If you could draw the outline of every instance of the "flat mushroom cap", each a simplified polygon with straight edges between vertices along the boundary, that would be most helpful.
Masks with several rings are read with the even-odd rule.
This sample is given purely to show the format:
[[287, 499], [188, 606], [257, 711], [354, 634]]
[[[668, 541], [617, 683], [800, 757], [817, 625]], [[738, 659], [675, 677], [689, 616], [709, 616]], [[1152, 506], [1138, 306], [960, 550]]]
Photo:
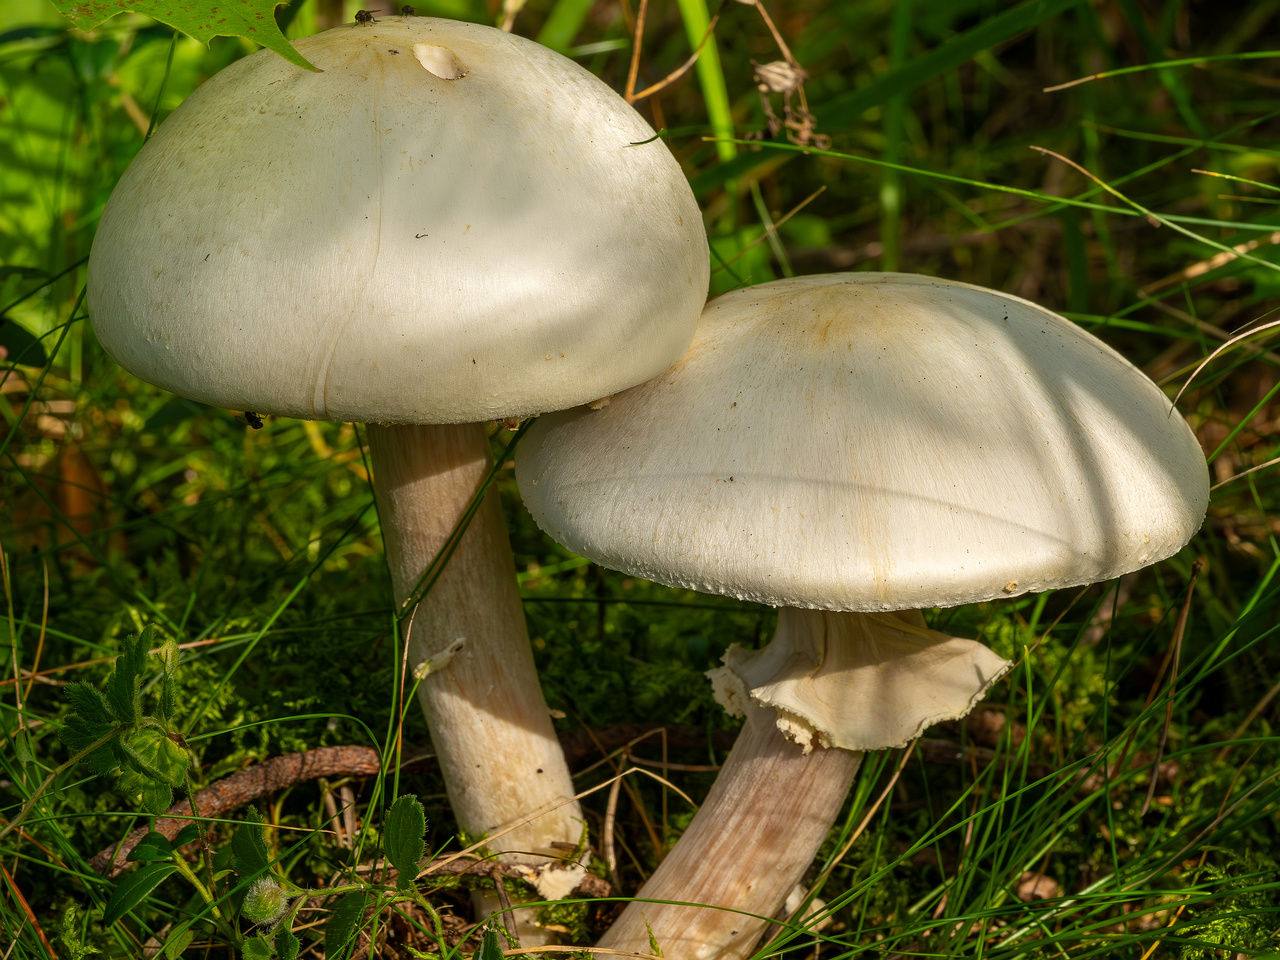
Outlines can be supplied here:
[[390, 422], [452, 423], [531, 414], [590, 401], [649, 378], [669, 366], [687, 346], [707, 293], [708, 253], [700, 213], [677, 161], [633, 108], [584, 68], [534, 42], [483, 26], [419, 17], [386, 17], [373, 24], [345, 26], [297, 42], [298, 50], [324, 72], [309, 73], [264, 50], [239, 61], [206, 82], [168, 118], [130, 166], [106, 206], [89, 264], [88, 303], [97, 336], [111, 355], [134, 374], [185, 396], [221, 406], [299, 417]]
[[1104, 580], [1176, 553], [1199, 527], [1207, 507], [1208, 479], [1204, 457], [1191, 431], [1152, 381], [1108, 347], [1063, 318], [1024, 300], [970, 285], [911, 275], [859, 273], [783, 280], [727, 294], [708, 304], [689, 352], [664, 375], [612, 398], [603, 410], [576, 409], [540, 418], [518, 452], [517, 475], [523, 498], [541, 527], [561, 544], [606, 566], [667, 584], [773, 604], [849, 611], [876, 611], [953, 605]]

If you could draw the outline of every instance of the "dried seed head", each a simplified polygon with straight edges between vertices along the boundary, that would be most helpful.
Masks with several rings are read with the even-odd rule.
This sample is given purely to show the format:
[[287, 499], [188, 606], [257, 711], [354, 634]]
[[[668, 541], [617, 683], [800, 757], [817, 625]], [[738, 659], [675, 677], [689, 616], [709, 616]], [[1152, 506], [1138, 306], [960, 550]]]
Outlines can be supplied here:
[[765, 64], [757, 64], [753, 60], [752, 64], [758, 85], [769, 92], [775, 93], [790, 94], [798, 90], [808, 77], [808, 73], [798, 65], [782, 61], [776, 61]]

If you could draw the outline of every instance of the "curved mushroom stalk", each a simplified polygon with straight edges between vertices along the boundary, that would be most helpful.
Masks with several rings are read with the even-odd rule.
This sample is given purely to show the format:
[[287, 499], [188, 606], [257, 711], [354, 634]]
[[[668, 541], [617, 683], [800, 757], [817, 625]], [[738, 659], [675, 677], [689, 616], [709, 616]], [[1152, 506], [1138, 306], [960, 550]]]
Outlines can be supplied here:
[[839, 812], [863, 754], [839, 749], [818, 750], [808, 754], [786, 737], [775, 722], [774, 711], [748, 703], [747, 720], [708, 797], [678, 842], [636, 896], [641, 898], [679, 900], [689, 905], [633, 901], [599, 942], [598, 946], [650, 954], [650, 933], [668, 960], [724, 960], [749, 956], [764, 930], [769, 916], [774, 916], [809, 866]]
[[[581, 840], [582, 815], [538, 680], [514, 576], [514, 563], [496, 491], [490, 491], [439, 577], [412, 618], [409, 669], [430, 665], [418, 689], [454, 813], [461, 828], [471, 835], [494, 834], [491, 847], [503, 860], [541, 866], [561, 858]], [[368, 426], [368, 435], [385, 546], [397, 603], [405, 600], [478, 489], [490, 466], [487, 440], [482, 426]], [[530, 821], [500, 836], [495, 834], [526, 819]]]
[[600, 941], [600, 946], [649, 953], [649, 931], [670, 960], [735, 960], [749, 955], [767, 925], [811, 864], [840, 810], [863, 751], [904, 745], [933, 723], [966, 715], [1010, 665], [982, 644], [927, 629], [918, 610], [887, 614], [841, 613], [783, 607], [773, 641], [759, 652], [730, 647], [723, 667], [711, 672], [717, 698], [732, 715], [745, 715], [746, 723], [707, 799], [682, 837], [638, 894], [638, 898], [679, 900], [708, 907], [634, 902]]

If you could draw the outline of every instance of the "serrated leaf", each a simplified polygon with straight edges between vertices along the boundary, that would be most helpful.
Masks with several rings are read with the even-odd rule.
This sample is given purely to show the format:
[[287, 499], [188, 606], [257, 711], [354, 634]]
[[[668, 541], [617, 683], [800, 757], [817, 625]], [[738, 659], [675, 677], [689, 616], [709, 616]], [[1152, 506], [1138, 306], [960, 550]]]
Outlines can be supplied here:
[[416, 798], [410, 795], [405, 795], [398, 798], [391, 807], [385, 823], [383, 842], [387, 858], [399, 873], [397, 885], [402, 890], [412, 886], [417, 873], [417, 866], [424, 854], [426, 821], [422, 806]]
[[[64, 687], [64, 694], [74, 711], [64, 722], [58, 733], [59, 740], [74, 752], [84, 750], [111, 732], [115, 723], [109, 704], [97, 688], [87, 683], [77, 682]], [[89, 755], [86, 760], [93, 773], [104, 773], [116, 766], [116, 759], [110, 745], [104, 745]]]
[[270, 942], [264, 937], [260, 936], [246, 939], [243, 948], [243, 957], [247, 960], [269, 960], [272, 950]]
[[80, 29], [90, 30], [116, 14], [128, 11], [143, 14], [165, 23], [203, 43], [207, 43], [213, 36], [236, 36], [245, 37], [277, 53], [295, 65], [310, 70], [316, 69], [296, 51], [280, 31], [274, 17], [274, 11], [280, 0], [53, 0], [54, 6]]
[[274, 940], [276, 952], [281, 960], [295, 960], [300, 950], [300, 942], [283, 923], [277, 930]]
[[248, 807], [248, 821], [237, 828], [232, 838], [233, 867], [239, 876], [244, 877], [268, 871], [270, 860], [261, 816], [255, 808]]
[[353, 892], [341, 895], [333, 907], [330, 917], [325, 927], [325, 939], [326, 957], [337, 956], [337, 952], [351, 940], [363, 915], [367, 896], [362, 892]]
[[73, 682], [64, 687], [63, 694], [78, 716], [86, 723], [109, 725], [117, 719], [104, 695], [92, 684], [81, 682]]
[[174, 849], [179, 848], [200, 838], [199, 829], [196, 823], [191, 823], [181, 829], [171, 842]]
[[140, 637], [127, 636], [124, 640], [124, 652], [116, 659], [114, 672], [105, 685], [105, 696], [113, 714], [121, 722], [136, 723], [140, 714], [139, 694], [142, 676], [145, 671], [149, 646], [154, 630], [149, 624]]
[[141, 903], [159, 883], [177, 870], [176, 865], [161, 863], [153, 863], [124, 878], [116, 887], [104, 908], [103, 923], [109, 925], [115, 922]]
[[473, 960], [504, 960], [501, 942], [497, 932], [491, 928], [485, 932], [481, 945], [473, 955]]
[[167, 960], [177, 960], [194, 939], [194, 932], [189, 929], [189, 923], [183, 923], [173, 930], [167, 938], [162, 949], [162, 953]]
[[173, 853], [173, 845], [162, 833], [151, 831], [142, 837], [125, 858], [129, 861], [153, 861], [170, 859]]

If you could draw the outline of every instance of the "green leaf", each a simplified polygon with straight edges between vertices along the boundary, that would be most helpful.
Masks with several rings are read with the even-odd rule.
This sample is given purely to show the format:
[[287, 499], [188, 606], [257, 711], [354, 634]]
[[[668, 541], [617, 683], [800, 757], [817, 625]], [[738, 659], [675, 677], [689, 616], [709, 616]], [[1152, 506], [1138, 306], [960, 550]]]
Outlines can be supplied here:
[[137, 799], [140, 806], [148, 813], [158, 816], [167, 812], [174, 804], [173, 789], [166, 784], [154, 783], [141, 787], [132, 793]]
[[157, 861], [171, 859], [173, 852], [173, 845], [164, 835], [156, 831], [152, 831], [142, 837], [126, 857], [127, 861]]
[[157, 714], [167, 721], [173, 717], [177, 702], [177, 678], [180, 652], [176, 641], [171, 638], [161, 646], [159, 656], [162, 666], [162, 676], [161, 691]]
[[96, 687], [88, 683], [80, 682], [73, 682], [64, 687], [63, 694], [80, 718], [87, 723], [108, 726], [117, 719], [106, 699]]
[[176, 849], [194, 841], [199, 839], [199, 827], [194, 823], [190, 823], [179, 831], [172, 841], [172, 846]]
[[[80, 752], [111, 732], [115, 721], [109, 704], [97, 688], [87, 683], [75, 682], [64, 688], [64, 695], [75, 711], [64, 722], [58, 734], [60, 740], [73, 752]], [[117, 762], [110, 745], [104, 745], [85, 758], [93, 773], [104, 773], [112, 769]]]
[[162, 953], [167, 960], [177, 960], [194, 939], [194, 932], [190, 930], [188, 923], [183, 923], [173, 930], [166, 940], [162, 949]]
[[276, 952], [281, 960], [296, 960], [300, 947], [300, 940], [293, 935], [286, 925], [282, 923], [276, 932], [274, 940]]
[[254, 807], [248, 807], [248, 821], [240, 826], [232, 836], [233, 867], [241, 878], [268, 871], [270, 858], [265, 839], [262, 817]]
[[395, 801], [387, 817], [384, 830], [384, 847], [387, 858], [399, 873], [397, 885], [401, 890], [411, 887], [416, 877], [418, 863], [424, 855], [426, 821], [422, 806], [416, 798], [410, 795], [403, 795]]
[[25, 730], [19, 730], [12, 739], [14, 747], [15, 755], [18, 761], [23, 764], [34, 761], [35, 758], [33, 750], [29, 731]]
[[364, 892], [350, 892], [339, 897], [333, 908], [325, 929], [325, 947], [326, 957], [337, 957], [339, 950], [351, 940], [363, 915], [367, 897]]
[[473, 960], [504, 960], [501, 942], [498, 933], [491, 926], [485, 933], [481, 945], [473, 955]]
[[59, 931], [58, 935], [63, 947], [61, 955], [69, 960], [81, 960], [91, 954], [100, 953], [100, 950], [85, 943], [82, 932], [76, 918], [78, 908], [76, 904], [72, 903], [65, 910], [59, 923]]
[[103, 923], [110, 926], [143, 901], [155, 887], [177, 869], [175, 865], [164, 863], [153, 863], [124, 878], [116, 887], [104, 908]]
[[213, 36], [238, 36], [247, 38], [274, 51], [295, 65], [310, 70], [316, 69], [298, 53], [279, 30], [273, 13], [280, 0], [156, 0], [53, 0], [54, 5], [81, 30], [90, 30], [119, 13], [128, 11], [146, 15], [169, 25], [203, 43], [207, 43]]
[[149, 624], [139, 637], [126, 637], [124, 641], [124, 653], [115, 660], [115, 671], [106, 684], [106, 699], [114, 716], [123, 723], [136, 723], [141, 713], [139, 695], [142, 676], [145, 671], [149, 647], [155, 628]]
[[652, 956], [663, 959], [664, 955], [662, 949], [655, 936], [647, 918], [644, 918], [649, 944], [649, 951]]
[[[147, 728], [136, 732], [121, 742], [127, 757], [126, 765], [128, 770], [135, 771], [143, 777], [156, 783], [177, 787], [184, 782], [189, 762], [189, 755], [161, 731], [153, 728]], [[123, 775], [121, 781], [122, 789], [136, 788], [137, 784], [131, 780], [127, 783]]]
[[246, 939], [244, 943], [243, 956], [246, 960], [267, 960], [271, 957], [272, 949], [270, 942], [263, 936]]
[[43, 367], [48, 363], [48, 357], [40, 340], [16, 322], [0, 313], [0, 346], [5, 352], [4, 362]]

